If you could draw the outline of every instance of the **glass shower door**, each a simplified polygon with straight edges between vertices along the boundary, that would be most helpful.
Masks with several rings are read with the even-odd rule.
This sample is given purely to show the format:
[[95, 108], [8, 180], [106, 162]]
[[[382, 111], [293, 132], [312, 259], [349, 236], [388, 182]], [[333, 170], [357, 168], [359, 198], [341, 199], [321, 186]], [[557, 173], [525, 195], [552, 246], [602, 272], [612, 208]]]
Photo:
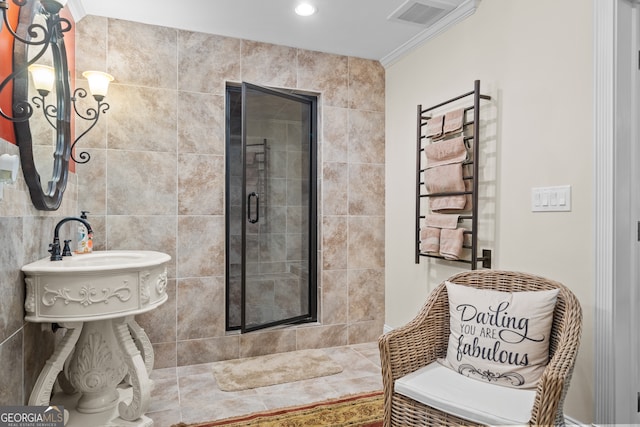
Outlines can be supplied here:
[[315, 274], [316, 241], [315, 128], [315, 102], [310, 98], [281, 92], [243, 82], [240, 99], [236, 99], [236, 111], [241, 111], [241, 119], [236, 127], [240, 128], [240, 136], [230, 148], [228, 156], [237, 157], [239, 165], [231, 165], [230, 176], [235, 175], [241, 191], [236, 190], [237, 212], [227, 219], [233, 224], [227, 227], [239, 231], [240, 253], [227, 253], [241, 262], [238, 269], [230, 269], [227, 292], [235, 301], [227, 301], [227, 329], [240, 329], [245, 332], [282, 324], [315, 320], [317, 296]]

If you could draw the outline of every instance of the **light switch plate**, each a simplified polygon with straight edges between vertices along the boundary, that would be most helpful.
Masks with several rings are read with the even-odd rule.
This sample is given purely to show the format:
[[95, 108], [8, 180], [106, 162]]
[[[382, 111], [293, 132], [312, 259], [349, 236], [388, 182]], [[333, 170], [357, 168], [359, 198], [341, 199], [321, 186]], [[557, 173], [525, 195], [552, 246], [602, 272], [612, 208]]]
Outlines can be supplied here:
[[571, 185], [562, 185], [564, 186], [542, 187], [536, 187], [531, 189], [531, 206], [532, 212], [554, 212], [571, 211]]

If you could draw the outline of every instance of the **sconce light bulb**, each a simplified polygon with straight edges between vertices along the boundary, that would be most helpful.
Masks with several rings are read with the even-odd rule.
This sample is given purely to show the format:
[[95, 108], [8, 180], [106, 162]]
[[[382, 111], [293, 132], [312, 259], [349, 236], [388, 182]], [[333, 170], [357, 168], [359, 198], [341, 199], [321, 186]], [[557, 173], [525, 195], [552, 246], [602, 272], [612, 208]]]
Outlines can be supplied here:
[[81, 74], [88, 80], [88, 82], [90, 91], [94, 98], [99, 102], [103, 100], [106, 96], [108, 91], [109, 83], [113, 81], [114, 77], [104, 72], [98, 71], [86, 71]]
[[33, 64], [28, 67], [31, 74], [35, 88], [43, 97], [49, 94], [52, 90], [54, 85], [55, 79], [55, 73], [53, 67], [48, 66], [39, 64]]

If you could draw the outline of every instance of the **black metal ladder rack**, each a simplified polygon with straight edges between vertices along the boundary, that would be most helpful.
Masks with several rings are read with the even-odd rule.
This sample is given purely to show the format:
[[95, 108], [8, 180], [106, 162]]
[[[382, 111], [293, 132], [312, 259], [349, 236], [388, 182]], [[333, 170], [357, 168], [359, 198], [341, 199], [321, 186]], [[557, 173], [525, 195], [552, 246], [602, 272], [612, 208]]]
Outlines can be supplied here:
[[[420, 263], [421, 257], [435, 258], [445, 260], [443, 256], [424, 253], [420, 251], [421, 235], [420, 237], [421, 220], [427, 218], [423, 213], [423, 203], [431, 197], [436, 197], [462, 195], [470, 195], [472, 200], [471, 214], [466, 213], [460, 214], [459, 219], [471, 221], [471, 228], [464, 231], [464, 235], [471, 235], [471, 245], [463, 245], [463, 249], [470, 249], [471, 255], [470, 259], [446, 260], [451, 262], [458, 262], [470, 264], [471, 269], [477, 269], [478, 263], [482, 263], [482, 268], [491, 268], [491, 250], [483, 249], [482, 255], [478, 257], [478, 214], [479, 164], [478, 157], [480, 142], [480, 100], [491, 100], [491, 96], [480, 94], [480, 80], [475, 80], [474, 85], [474, 90], [463, 94], [423, 110], [422, 105], [417, 106], [417, 137], [416, 160], [416, 187], [415, 264]], [[430, 142], [428, 137], [424, 135], [424, 130], [428, 120], [431, 119], [430, 113], [455, 102], [472, 97], [473, 101], [473, 106], [465, 107], [463, 115], [462, 136], [466, 127], [472, 126], [472, 136], [464, 136], [464, 142], [468, 149], [469, 142], [473, 141], [473, 150], [466, 150], [472, 155], [463, 165], [472, 165], [472, 175], [464, 175], [463, 179], [472, 181], [471, 190], [456, 192], [446, 192], [434, 194], [427, 194], [422, 177], [426, 169], [422, 164], [424, 145]], [[466, 122], [467, 112], [473, 110], [473, 120]]]

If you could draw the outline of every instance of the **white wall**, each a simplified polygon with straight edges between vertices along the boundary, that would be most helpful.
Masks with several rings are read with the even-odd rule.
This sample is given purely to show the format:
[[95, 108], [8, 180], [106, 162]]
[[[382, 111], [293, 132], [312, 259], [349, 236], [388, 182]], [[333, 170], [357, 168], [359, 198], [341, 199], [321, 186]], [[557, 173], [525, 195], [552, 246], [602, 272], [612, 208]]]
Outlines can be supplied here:
[[[567, 415], [587, 424], [593, 420], [593, 306], [594, 282], [593, 259], [593, 180], [592, 117], [593, 103], [592, 2], [585, 0], [483, 0], [475, 14], [389, 66], [386, 71], [386, 325], [397, 328], [414, 316], [431, 290], [444, 279], [464, 267], [425, 259], [418, 266], [414, 262], [414, 225], [416, 105], [430, 106], [473, 89], [473, 80], [480, 78], [483, 92], [494, 99], [483, 104], [484, 144], [481, 155], [481, 245], [493, 249], [493, 268], [529, 272], [563, 282], [575, 292], [581, 302], [584, 315], [582, 344], [565, 408]], [[572, 212], [531, 213], [530, 195], [532, 186], [572, 185]]]

